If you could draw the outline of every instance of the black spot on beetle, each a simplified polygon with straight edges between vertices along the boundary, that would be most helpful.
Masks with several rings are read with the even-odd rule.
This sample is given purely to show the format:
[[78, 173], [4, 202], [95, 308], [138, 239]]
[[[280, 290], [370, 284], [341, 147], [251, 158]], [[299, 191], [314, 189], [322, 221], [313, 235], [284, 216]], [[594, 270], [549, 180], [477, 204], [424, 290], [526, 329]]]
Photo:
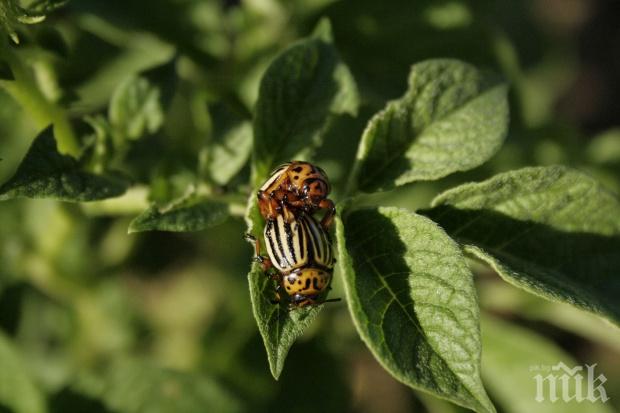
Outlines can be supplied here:
[[303, 168], [301, 166], [297, 166], [299, 167], [293, 168], [293, 171], [298, 173], [302, 171]]
[[296, 174], [294, 177], [294, 180], [298, 180], [299, 178], [298, 174], [297, 176]]
[[306, 280], [304, 289], [308, 289], [310, 286], [311, 281], [310, 278], [307, 278]]
[[297, 283], [301, 285], [302, 283], [301, 279], [300, 281], [299, 279]]
[[314, 278], [313, 281], [313, 285], [314, 289], [319, 290], [320, 288], [318, 284], [318, 278]]

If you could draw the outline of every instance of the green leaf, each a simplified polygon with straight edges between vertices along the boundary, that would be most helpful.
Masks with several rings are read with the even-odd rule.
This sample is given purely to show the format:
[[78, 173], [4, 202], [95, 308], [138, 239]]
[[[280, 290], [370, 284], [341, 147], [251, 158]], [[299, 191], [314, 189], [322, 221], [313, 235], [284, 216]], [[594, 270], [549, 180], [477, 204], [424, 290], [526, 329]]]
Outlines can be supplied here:
[[615, 195], [607, 191], [587, 175], [563, 166], [527, 168], [500, 174], [484, 182], [466, 184], [439, 195], [433, 202], [434, 209], [424, 212], [465, 246], [466, 251], [491, 265], [506, 281], [537, 295], [555, 301], [565, 302], [594, 313], [620, 325], [620, 277], [620, 202]]
[[[550, 369], [561, 362], [571, 369], [580, 366], [570, 355], [560, 349], [552, 342], [528, 330], [511, 325], [494, 318], [484, 317], [482, 321], [482, 336], [484, 350], [482, 360], [482, 374], [494, 399], [509, 413], [611, 413], [612, 409], [599, 401], [595, 403], [585, 400], [580, 403], [574, 401], [567, 403], [562, 400], [562, 389], [558, 378], [557, 394], [560, 399], [554, 403], [549, 400], [549, 388], [546, 382], [544, 389], [545, 401], [536, 401], [536, 375], [541, 374], [544, 378], [555, 372]], [[569, 380], [568, 389], [571, 396], [575, 391], [574, 380]], [[595, 377], [604, 372], [605, 366], [599, 365], [596, 370]], [[582, 395], [587, 396], [586, 380], [582, 380]], [[586, 377], [586, 370], [579, 373]], [[558, 377], [564, 373], [558, 371]]]
[[229, 217], [229, 209], [228, 204], [197, 196], [191, 196], [191, 197], [177, 201], [163, 208], [153, 205], [143, 212], [130, 223], [129, 229], [129, 233], [158, 230], [163, 231], [183, 232], [190, 231], [200, 231], [223, 223]]
[[17, 350], [5, 335], [0, 330], [0, 410], [4, 407], [8, 407], [13, 413], [41, 413], [46, 411], [44, 398], [27, 373], [27, 369]]
[[158, 88], [150, 84], [146, 78], [131, 76], [119, 85], [112, 96], [109, 109], [109, 118], [112, 125], [121, 138], [119, 139], [126, 139], [135, 140], [141, 138], [144, 134], [156, 132], [162, 125], [164, 117], [160, 102], [160, 92]]
[[269, 66], [261, 81], [254, 123], [254, 183], [258, 185], [277, 162], [288, 161], [298, 156], [301, 152], [319, 144], [329, 120], [333, 114], [356, 113], [359, 100], [354, 80], [346, 65], [340, 60], [331, 40], [331, 32], [328, 21], [323, 20], [314, 35], [296, 43], [281, 53]]
[[485, 162], [499, 149], [507, 132], [508, 116], [507, 90], [506, 86], [481, 73], [471, 65], [456, 60], [438, 59], [426, 61], [413, 65], [410, 73], [408, 90], [402, 98], [391, 102], [372, 118], [363, 134], [357, 156], [358, 165], [355, 175], [359, 189], [368, 192], [387, 189], [420, 180], [435, 180], [455, 172], [469, 170]]
[[601, 165], [616, 165], [620, 164], [620, 128], [613, 128], [602, 133], [596, 136], [590, 141], [586, 150], [586, 157], [593, 163]]
[[32, 12], [47, 14], [66, 5], [70, 0], [35, 0], [34, 2], [30, 3], [29, 8]]
[[29, 10], [21, 7], [17, 0], [4, 0], [0, 2], [0, 30], [4, 31], [15, 43], [19, 43], [19, 38], [16, 32], [15, 28], [21, 24], [37, 24], [45, 19], [45, 14], [39, 13], [34, 10]]
[[250, 122], [243, 122], [229, 129], [209, 148], [210, 152], [209, 172], [214, 182], [220, 185], [226, 185], [243, 167], [246, 163], [250, 155], [252, 147], [252, 130]]
[[[315, 319], [322, 307], [304, 308], [289, 311], [285, 303], [278, 305], [271, 302], [275, 297], [274, 284], [262, 270], [260, 264], [254, 263], [248, 275], [249, 286], [253, 312], [267, 353], [270, 369], [273, 376], [278, 379], [283, 369], [286, 357], [291, 347], [295, 341]], [[247, 216], [249, 231], [259, 240], [263, 240], [264, 221], [258, 210], [255, 197], [251, 196]]]
[[[323, 19], [312, 36], [298, 42], [281, 53], [271, 64], [262, 78], [254, 121], [253, 183], [258, 186], [275, 163], [292, 159], [305, 150], [319, 144], [329, 120], [335, 114], [347, 113], [356, 114], [358, 99], [355, 83], [347, 67], [340, 60], [332, 43], [330, 23]], [[270, 302], [274, 299], [274, 285], [255, 263], [248, 275], [253, 312], [266, 348], [271, 371], [274, 377], [278, 378], [283, 368], [285, 359], [291, 346], [318, 314], [321, 307], [298, 309], [290, 312], [285, 305], [275, 305]], [[262, 241], [264, 222], [258, 211], [255, 197], [251, 196], [246, 218], [250, 233]]]
[[131, 413], [163, 413], [240, 412], [244, 410], [235, 399], [216, 382], [208, 377], [197, 373], [188, 373], [160, 368], [145, 361], [130, 359], [122, 359], [115, 362], [109, 370], [104, 386], [99, 397], [109, 409], [116, 412]]
[[403, 209], [391, 208], [380, 208], [352, 211], [344, 220], [337, 218], [337, 235], [340, 267], [350, 311], [359, 334], [382, 366], [401, 382], [479, 412], [491, 412], [495, 411], [486, 394], [480, 378], [480, 346], [479, 313], [472, 275], [458, 246], [434, 223], [428, 219]]
[[77, 160], [70, 156], [59, 154], [51, 126], [41, 133], [34, 141], [13, 177], [7, 182], [0, 186], [0, 200], [6, 200], [20, 197], [33, 198], [48, 198], [66, 201], [91, 201], [114, 197], [123, 194], [127, 187], [127, 183], [121, 178], [110, 175], [97, 175], [82, 171]]

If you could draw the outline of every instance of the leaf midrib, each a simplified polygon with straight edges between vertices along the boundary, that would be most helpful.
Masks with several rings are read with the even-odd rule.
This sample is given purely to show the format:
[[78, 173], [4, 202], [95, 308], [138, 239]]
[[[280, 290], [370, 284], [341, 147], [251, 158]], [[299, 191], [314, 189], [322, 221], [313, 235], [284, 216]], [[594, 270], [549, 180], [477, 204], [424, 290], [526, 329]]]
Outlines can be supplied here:
[[[321, 42], [316, 39], [312, 39], [309, 41], [318, 43], [317, 50], [317, 59], [313, 66], [312, 75], [309, 81], [304, 85], [303, 90], [302, 98], [299, 104], [294, 107], [293, 114], [285, 124], [283, 132], [279, 134], [281, 142], [285, 145], [280, 145], [270, 152], [274, 154], [268, 160], [267, 169], [271, 168], [274, 161], [283, 150], [283, 148], [292, 135], [300, 120], [299, 114], [306, 111], [306, 107], [310, 94], [306, 93], [309, 89], [314, 89], [309, 86], [315, 84], [317, 77], [320, 71], [318, 70], [318, 63], [322, 60]], [[303, 43], [299, 43], [296, 47], [302, 47]]]
[[[420, 325], [413, 320], [403, 304], [400, 301], [390, 286], [386, 283], [378, 269], [372, 261], [365, 261], [371, 268], [375, 274], [380, 280], [387, 292], [389, 292], [392, 297], [392, 302], [396, 302], [411, 322], [422, 336], [424, 340], [433, 351], [438, 358], [440, 358], [460, 384], [469, 394], [475, 400], [484, 408], [484, 405], [466, 384], [462, 381], [457, 373], [453, 370], [451, 366], [429, 341], [424, 331], [422, 330]], [[392, 352], [386, 344], [386, 346], [394, 362], [395, 358]], [[415, 302], [412, 297], [412, 301], [415, 311]], [[385, 334], [382, 334], [382, 341], [384, 339]], [[368, 314], [365, 318], [369, 319]], [[411, 276], [411, 271], [408, 272]], [[388, 308], [390, 304], [385, 307]], [[365, 307], [361, 306], [359, 307], [363, 308]]]

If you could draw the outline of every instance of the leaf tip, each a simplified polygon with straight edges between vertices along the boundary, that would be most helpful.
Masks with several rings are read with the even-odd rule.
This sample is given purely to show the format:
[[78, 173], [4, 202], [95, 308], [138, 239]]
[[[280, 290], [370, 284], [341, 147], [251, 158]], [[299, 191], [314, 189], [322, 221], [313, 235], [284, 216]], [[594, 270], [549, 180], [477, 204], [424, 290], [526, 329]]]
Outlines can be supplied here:
[[322, 17], [319, 21], [315, 27], [311, 36], [317, 38], [329, 43], [333, 43], [333, 37], [331, 21], [326, 17]]
[[134, 218], [130, 223], [128, 227], [127, 234], [133, 234], [146, 231], [148, 230], [144, 224], [144, 213], [142, 213]]
[[276, 359], [275, 361], [270, 358], [269, 363], [270, 371], [273, 377], [276, 381], [279, 381], [283, 368], [282, 363], [278, 363]]

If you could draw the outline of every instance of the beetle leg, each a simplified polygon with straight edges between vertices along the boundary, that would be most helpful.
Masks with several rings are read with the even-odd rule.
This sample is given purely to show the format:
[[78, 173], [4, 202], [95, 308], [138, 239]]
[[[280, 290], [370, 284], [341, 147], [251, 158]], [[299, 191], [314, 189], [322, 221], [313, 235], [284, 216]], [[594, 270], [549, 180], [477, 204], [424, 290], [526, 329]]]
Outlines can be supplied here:
[[287, 203], [292, 207], [297, 208], [304, 208], [306, 205], [305, 201], [301, 199], [297, 198], [298, 199], [287, 199]]
[[260, 189], [257, 193], [258, 203], [259, 209], [262, 216], [267, 219], [269, 217], [270, 211], [270, 198], [268, 194], [261, 190]]
[[334, 217], [336, 212], [335, 205], [331, 199], [324, 199], [318, 204], [319, 208], [327, 210], [321, 222], [321, 226], [327, 231], [333, 222]]
[[260, 255], [260, 243], [258, 239], [251, 234], [247, 233], [244, 235], [244, 239], [249, 242], [254, 243], [255, 250], [255, 254], [252, 258], [252, 262], [256, 262], [261, 264], [263, 271], [267, 272], [273, 265], [270, 259], [264, 256]]
[[280, 292], [279, 294], [280, 286], [278, 285], [275, 290], [275, 299], [271, 300], [271, 303], [274, 304], [279, 304], [281, 301]]
[[281, 211], [282, 207], [280, 203], [275, 197], [271, 197], [268, 202], [268, 208], [269, 210], [268, 215], [268, 219], [273, 220], [275, 220], [278, 213]]

